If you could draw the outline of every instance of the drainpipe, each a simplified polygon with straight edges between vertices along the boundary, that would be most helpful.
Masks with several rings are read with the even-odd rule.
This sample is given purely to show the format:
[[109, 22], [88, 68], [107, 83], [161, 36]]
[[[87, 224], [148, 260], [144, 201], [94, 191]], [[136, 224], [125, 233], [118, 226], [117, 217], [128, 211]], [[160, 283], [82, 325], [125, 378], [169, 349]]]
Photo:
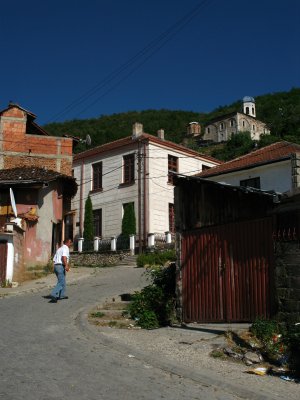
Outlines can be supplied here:
[[80, 222], [79, 220], [80, 229], [79, 236], [82, 237], [83, 237], [83, 190], [84, 172], [84, 160], [82, 160], [81, 166], [81, 170], [80, 187], [80, 203], [79, 212], [79, 216]]

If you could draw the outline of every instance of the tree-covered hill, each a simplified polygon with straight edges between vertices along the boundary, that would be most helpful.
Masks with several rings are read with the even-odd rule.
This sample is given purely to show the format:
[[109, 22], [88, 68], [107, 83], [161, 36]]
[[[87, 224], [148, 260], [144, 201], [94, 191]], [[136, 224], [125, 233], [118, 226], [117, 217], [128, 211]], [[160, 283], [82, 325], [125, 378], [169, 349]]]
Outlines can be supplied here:
[[[106, 143], [127, 136], [131, 134], [132, 126], [135, 122], [139, 122], [143, 124], [145, 133], [156, 134], [157, 130], [164, 129], [166, 139], [173, 141], [177, 143], [181, 143], [186, 133], [188, 123], [192, 121], [196, 121], [200, 122], [203, 132], [203, 127], [209, 120], [222, 115], [236, 111], [241, 111], [242, 105], [242, 100], [239, 100], [229, 105], [221, 106], [209, 113], [202, 113], [190, 111], [155, 110], [135, 111], [104, 116], [97, 118], [82, 120], [73, 120], [60, 123], [53, 123], [45, 125], [44, 129], [51, 134], [57, 136], [68, 135], [81, 137], [83, 140], [88, 133], [92, 139], [92, 147]], [[300, 143], [300, 88], [294, 88], [287, 92], [278, 92], [255, 97], [256, 105], [257, 119], [267, 123], [271, 130], [271, 137], [265, 143], [276, 140], [284, 139]], [[84, 150], [86, 148], [82, 145], [77, 147], [77, 152]], [[195, 149], [195, 144], [191, 144]]]

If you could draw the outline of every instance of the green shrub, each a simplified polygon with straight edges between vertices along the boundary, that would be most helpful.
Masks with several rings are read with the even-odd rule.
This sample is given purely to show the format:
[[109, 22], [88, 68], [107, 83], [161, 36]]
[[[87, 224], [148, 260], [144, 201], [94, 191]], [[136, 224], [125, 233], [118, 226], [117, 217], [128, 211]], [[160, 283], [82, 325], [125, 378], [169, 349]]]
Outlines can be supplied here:
[[260, 340], [263, 346], [263, 351], [270, 360], [281, 363], [288, 364], [289, 368], [299, 375], [300, 375], [300, 324], [295, 320], [280, 322], [273, 320], [267, 320], [260, 318], [255, 320], [250, 329], [253, 334]]
[[273, 320], [268, 320], [261, 318], [257, 318], [254, 322], [251, 327], [251, 332], [260, 340], [264, 343], [266, 343], [270, 341], [274, 335], [279, 334], [281, 334], [281, 330], [280, 326], [278, 322]]
[[124, 214], [122, 220], [122, 236], [125, 237], [129, 238], [130, 235], [136, 234], [136, 220], [134, 207], [134, 203], [127, 203], [124, 207]]
[[137, 267], [154, 266], [162, 266], [166, 264], [166, 262], [171, 261], [175, 261], [176, 259], [176, 254], [175, 250], [168, 250], [164, 251], [158, 251], [151, 253], [146, 253], [140, 254], [137, 258]]
[[84, 236], [84, 244], [85, 242], [87, 246], [87, 243], [93, 241], [94, 237], [94, 233], [93, 216], [93, 211], [92, 202], [90, 198], [90, 196], [88, 196], [85, 203], [84, 225], [83, 238]]
[[175, 264], [172, 264], [166, 267], [157, 267], [153, 269], [147, 269], [146, 273], [152, 281], [152, 284], [145, 287], [139, 292], [137, 292], [132, 296], [132, 300], [128, 307], [128, 311], [132, 319], [136, 320], [137, 324], [143, 328], [150, 329], [168, 325], [174, 316], [175, 300]]

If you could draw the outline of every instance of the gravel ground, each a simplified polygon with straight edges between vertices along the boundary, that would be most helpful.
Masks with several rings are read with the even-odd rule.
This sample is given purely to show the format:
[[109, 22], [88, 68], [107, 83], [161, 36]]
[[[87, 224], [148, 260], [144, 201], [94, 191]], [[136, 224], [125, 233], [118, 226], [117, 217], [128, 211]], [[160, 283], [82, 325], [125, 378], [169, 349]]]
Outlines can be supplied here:
[[238, 383], [244, 387], [258, 391], [273, 399], [281, 399], [288, 395], [289, 399], [299, 399], [299, 393], [300, 385], [293, 382], [288, 382], [276, 377], [267, 375], [261, 376], [247, 373], [251, 368], [240, 362], [211, 357], [210, 354], [213, 349], [226, 347], [227, 341], [225, 336], [221, 335], [180, 328], [167, 327], [153, 330], [131, 329], [118, 329], [106, 327], [94, 327], [97, 331], [106, 337], [114, 340], [130, 349], [133, 356], [135, 352], [142, 353], [146, 353], [165, 361], [171, 362], [185, 368], [192, 369], [200, 372], [207, 371], [208, 374], [213, 374], [217, 378], [232, 384]]

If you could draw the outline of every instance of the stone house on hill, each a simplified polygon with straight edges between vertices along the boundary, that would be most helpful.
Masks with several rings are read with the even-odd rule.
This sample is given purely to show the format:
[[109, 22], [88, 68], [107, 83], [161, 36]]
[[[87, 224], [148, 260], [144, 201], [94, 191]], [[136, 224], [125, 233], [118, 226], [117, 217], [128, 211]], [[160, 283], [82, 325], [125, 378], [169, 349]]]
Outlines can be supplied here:
[[146, 245], [148, 233], [155, 233], [163, 234], [168, 231], [174, 232], [174, 196], [173, 173], [182, 173], [191, 175], [198, 171], [218, 165], [219, 161], [209, 156], [202, 155], [197, 152], [164, 139], [164, 131], [159, 129], [157, 137], [144, 132], [142, 124], [136, 123], [133, 127], [132, 135], [83, 152], [74, 156], [74, 175], [79, 186], [79, 190], [72, 203], [72, 208], [77, 210], [76, 217], [76, 236], [81, 238], [83, 231], [85, 202], [89, 194], [93, 205], [94, 221], [94, 231], [96, 236], [107, 238], [120, 235], [124, 207], [130, 202], [134, 206], [137, 224], [137, 237], [140, 244]]
[[266, 124], [256, 119], [256, 111], [254, 98], [245, 96], [243, 99], [243, 108], [242, 112], [235, 112], [220, 116], [210, 121], [206, 126], [204, 131], [203, 140], [215, 142], [221, 142], [228, 141], [232, 135], [234, 135], [240, 132], [250, 132], [252, 140], [259, 140], [262, 134], [269, 134], [270, 131]]

